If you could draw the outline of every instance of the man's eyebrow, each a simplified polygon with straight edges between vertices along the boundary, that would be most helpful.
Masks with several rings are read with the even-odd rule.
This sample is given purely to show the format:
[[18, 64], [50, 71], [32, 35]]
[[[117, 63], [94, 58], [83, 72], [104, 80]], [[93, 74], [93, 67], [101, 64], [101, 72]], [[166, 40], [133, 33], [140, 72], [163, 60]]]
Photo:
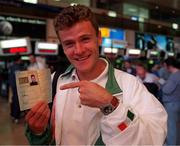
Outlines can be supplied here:
[[80, 36], [80, 38], [85, 37], [91, 37], [93, 35], [91, 34], [84, 34]]
[[[66, 40], [61, 40], [61, 43], [65, 44], [63, 43], [70, 43], [75, 41], [72, 39], [68, 39]], [[91, 34], [81, 34], [83, 35], [79, 36], [79, 38], [87, 37], [91, 37], [93, 35]]]
[[70, 43], [74, 41], [70, 39], [67, 40], [61, 41], [61, 43], [65, 44], [66, 43]]

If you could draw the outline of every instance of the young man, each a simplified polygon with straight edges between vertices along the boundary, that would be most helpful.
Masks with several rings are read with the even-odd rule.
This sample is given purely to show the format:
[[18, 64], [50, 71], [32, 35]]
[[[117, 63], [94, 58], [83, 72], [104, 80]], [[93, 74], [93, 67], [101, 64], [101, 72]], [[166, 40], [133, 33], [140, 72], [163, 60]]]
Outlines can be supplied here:
[[162, 87], [162, 101], [165, 108], [168, 114], [168, 130], [167, 134], [166, 143], [168, 145], [180, 145], [180, 105], [180, 63], [174, 58], [169, 58], [165, 60], [165, 65], [168, 71], [171, 73], [168, 79]]
[[70, 6], [64, 9], [55, 19], [55, 28], [58, 36], [63, 47], [64, 52], [72, 65], [68, 68], [66, 72], [59, 77], [57, 85], [57, 92], [54, 101], [53, 110], [51, 116], [51, 135], [49, 132], [48, 122], [50, 113], [47, 103], [41, 102], [34, 106], [26, 116], [26, 120], [28, 124], [28, 128], [26, 134], [31, 144], [48, 144], [50, 134], [54, 139], [57, 145], [94, 145], [101, 134], [103, 141], [106, 145], [130, 145], [151, 144], [162, 145], [166, 135], [166, 127], [167, 115], [161, 104], [146, 89], [135, 77], [119, 70], [114, 69], [110, 63], [105, 59], [99, 57], [99, 46], [101, 43], [101, 36], [94, 15], [89, 8], [81, 5], [76, 6]]

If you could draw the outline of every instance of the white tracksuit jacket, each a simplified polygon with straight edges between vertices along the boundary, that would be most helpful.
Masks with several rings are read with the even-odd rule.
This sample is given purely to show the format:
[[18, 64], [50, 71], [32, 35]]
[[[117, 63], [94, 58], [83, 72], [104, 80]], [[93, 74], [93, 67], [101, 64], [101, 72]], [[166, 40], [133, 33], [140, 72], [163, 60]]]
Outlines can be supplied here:
[[[113, 68], [111, 64], [108, 63], [107, 68], [107, 72], [103, 77], [102, 82], [98, 84], [106, 88], [109, 92], [117, 97], [120, 101], [119, 106], [110, 114], [106, 116], [102, 114], [99, 109], [96, 110], [96, 114], [91, 121], [93, 122], [83, 121], [81, 122], [71, 129], [73, 134], [73, 130], [77, 130], [82, 131], [83, 139], [82, 136], [75, 135], [75, 138], [71, 133], [63, 133], [70, 138], [68, 144], [75, 145], [94, 145], [101, 132], [103, 141], [107, 145], [163, 145], [166, 136], [167, 130], [167, 116], [166, 112], [161, 104], [153, 95], [149, 93], [144, 85], [137, 80], [134, 76]], [[57, 89], [55, 107], [55, 131], [56, 145], [67, 144], [62, 142], [63, 124], [63, 118], [64, 114], [70, 114], [64, 112], [65, 106], [69, 106], [67, 101], [68, 97], [72, 95], [71, 89], [65, 90], [59, 90], [60, 86], [67, 83], [73, 82], [72, 73], [75, 69], [71, 68], [64, 74], [59, 77], [57, 85]], [[71, 143], [71, 137], [76, 139], [77, 143]], [[82, 127], [87, 127], [85, 123], [89, 124], [87, 129], [82, 129]]]

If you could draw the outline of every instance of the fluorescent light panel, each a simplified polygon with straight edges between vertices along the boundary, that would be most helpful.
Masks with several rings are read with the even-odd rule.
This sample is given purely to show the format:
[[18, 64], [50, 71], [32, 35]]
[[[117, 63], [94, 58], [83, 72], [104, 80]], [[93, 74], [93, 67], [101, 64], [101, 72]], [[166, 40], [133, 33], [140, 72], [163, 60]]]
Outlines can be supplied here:
[[108, 11], [108, 16], [113, 17], [117, 17], [117, 13], [113, 11]]
[[36, 0], [23, 0], [24, 2], [29, 3], [37, 4], [39, 2]]
[[107, 53], [111, 53], [111, 48], [104, 48], [104, 52]]
[[116, 48], [104, 48], [104, 52], [107, 53], [117, 53], [118, 51], [118, 49]]
[[43, 49], [54, 50], [58, 49], [58, 44], [48, 43], [38, 43], [38, 47], [37, 45], [38, 49]]
[[131, 20], [136, 21], [138, 20], [138, 17], [134, 16], [133, 17], [132, 15]]
[[153, 55], [158, 55], [158, 52], [156, 51], [151, 51], [150, 54]]
[[174, 56], [174, 53], [172, 52], [168, 52], [169, 57], [170, 56]]
[[24, 37], [23, 39], [8, 40], [4, 40], [0, 42], [0, 47], [3, 48], [7, 48], [18, 47], [27, 46], [27, 41]]
[[138, 55], [140, 54], [140, 50], [134, 49], [130, 49], [128, 50], [129, 54], [133, 54]]
[[113, 48], [112, 51], [112, 53], [117, 53], [118, 51], [118, 49], [117, 48]]
[[30, 60], [29, 57], [30, 56], [21, 56], [21, 60]]

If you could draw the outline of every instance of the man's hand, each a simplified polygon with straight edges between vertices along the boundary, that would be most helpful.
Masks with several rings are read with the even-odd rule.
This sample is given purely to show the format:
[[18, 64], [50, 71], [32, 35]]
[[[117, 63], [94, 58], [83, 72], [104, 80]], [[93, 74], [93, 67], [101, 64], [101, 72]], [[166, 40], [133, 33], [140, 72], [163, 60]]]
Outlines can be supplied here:
[[98, 108], [105, 104], [110, 103], [113, 97], [106, 89], [95, 83], [87, 81], [81, 81], [79, 82], [75, 82], [67, 84], [62, 85], [60, 88], [62, 90], [74, 88], [78, 88], [80, 94], [79, 98], [80, 96], [81, 103], [82, 105], [86, 105], [92, 107], [98, 107]]
[[50, 110], [47, 103], [44, 101], [39, 101], [27, 114], [25, 118], [26, 122], [27, 122], [29, 127], [34, 134], [40, 134], [44, 132], [46, 127], [47, 127], [49, 118], [50, 116]]

